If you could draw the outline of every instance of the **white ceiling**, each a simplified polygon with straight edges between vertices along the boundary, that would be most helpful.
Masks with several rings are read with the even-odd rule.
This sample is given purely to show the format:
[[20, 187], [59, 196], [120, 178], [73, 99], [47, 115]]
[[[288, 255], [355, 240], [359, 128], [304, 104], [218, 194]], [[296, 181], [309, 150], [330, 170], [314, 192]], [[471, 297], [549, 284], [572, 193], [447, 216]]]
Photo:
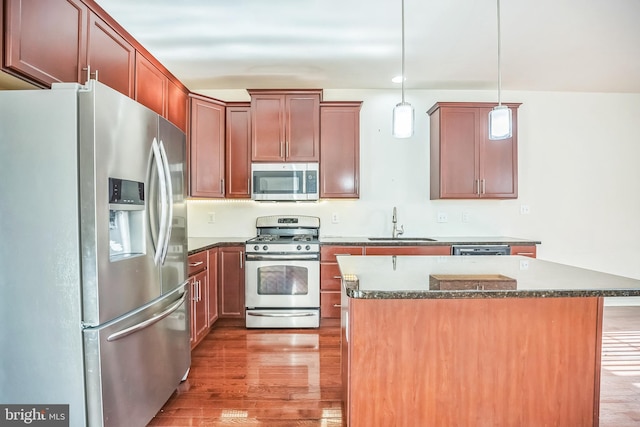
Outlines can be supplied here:
[[[102, 7], [191, 90], [259, 88], [398, 88], [390, 79], [401, 72], [401, 0], [96, 0]], [[503, 0], [501, 4], [502, 60], [502, 88], [508, 90], [614, 92], [640, 93], [640, 0]], [[495, 89], [497, 84], [497, 17], [495, 0], [405, 0], [406, 54], [406, 89], [455, 89], [472, 90]]]

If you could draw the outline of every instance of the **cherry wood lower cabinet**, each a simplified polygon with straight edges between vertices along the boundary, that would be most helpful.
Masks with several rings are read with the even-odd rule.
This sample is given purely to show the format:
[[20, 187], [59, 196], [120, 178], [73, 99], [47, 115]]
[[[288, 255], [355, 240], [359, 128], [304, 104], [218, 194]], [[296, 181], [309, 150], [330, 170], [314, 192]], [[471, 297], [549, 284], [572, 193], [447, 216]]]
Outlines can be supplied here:
[[345, 424], [352, 427], [379, 425], [446, 426], [597, 426], [599, 417], [600, 363], [603, 299], [596, 297], [572, 298], [402, 299], [352, 299], [343, 294], [341, 352]]
[[534, 245], [512, 245], [510, 248], [510, 254], [513, 255], [519, 255], [526, 256], [534, 258], [536, 258], [537, 253], [536, 249], [538, 248]]
[[341, 290], [341, 277], [336, 257], [340, 255], [364, 255], [364, 248], [361, 246], [321, 245], [320, 266], [320, 312], [321, 318], [340, 318]]
[[209, 329], [219, 317], [219, 309], [218, 304], [219, 300], [218, 291], [218, 264], [219, 250], [217, 248], [207, 250], [208, 264], [208, 278], [207, 301], [207, 325]]
[[244, 245], [236, 246], [224, 246], [219, 248], [219, 280], [218, 284], [219, 288], [220, 308], [219, 318], [244, 318], [245, 314], [245, 280]]
[[207, 312], [207, 296], [209, 284], [208, 277], [208, 253], [205, 251], [188, 256], [189, 281], [191, 302], [190, 330], [191, 328], [191, 347], [194, 348], [204, 337], [208, 331]]
[[365, 255], [451, 255], [451, 246], [367, 246], [365, 249]]

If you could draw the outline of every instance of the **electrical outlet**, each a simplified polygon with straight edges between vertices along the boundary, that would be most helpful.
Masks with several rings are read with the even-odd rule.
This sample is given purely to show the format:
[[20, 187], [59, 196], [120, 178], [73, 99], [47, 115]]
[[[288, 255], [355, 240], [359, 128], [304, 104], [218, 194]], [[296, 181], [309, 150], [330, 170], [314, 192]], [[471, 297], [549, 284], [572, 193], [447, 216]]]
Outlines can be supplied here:
[[528, 215], [530, 213], [530, 209], [529, 205], [521, 205], [520, 209], [520, 213], [523, 215]]
[[333, 214], [332, 212], [331, 219], [332, 223], [335, 224], [339, 223], [340, 221], [338, 213], [334, 212]]
[[527, 270], [529, 267], [529, 261], [527, 260], [521, 260], [520, 263], [520, 270]]
[[444, 223], [448, 222], [448, 218], [447, 213], [443, 212], [438, 212], [437, 215], [437, 222], [440, 223]]
[[464, 223], [468, 223], [470, 220], [470, 213], [466, 211], [465, 210], [462, 214], [462, 222]]
[[208, 219], [208, 223], [212, 224], [216, 222], [216, 213], [214, 212], [209, 212], [207, 213]]

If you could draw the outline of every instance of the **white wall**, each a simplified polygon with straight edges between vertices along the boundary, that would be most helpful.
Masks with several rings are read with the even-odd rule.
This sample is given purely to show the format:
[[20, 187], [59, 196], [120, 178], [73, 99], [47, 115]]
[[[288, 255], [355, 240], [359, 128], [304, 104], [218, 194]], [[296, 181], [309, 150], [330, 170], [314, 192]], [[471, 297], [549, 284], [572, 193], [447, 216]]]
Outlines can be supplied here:
[[[404, 224], [405, 236], [478, 236], [501, 235], [541, 240], [538, 257], [546, 259], [640, 279], [640, 94], [555, 93], [545, 92], [503, 92], [503, 101], [522, 102], [519, 112], [519, 198], [515, 200], [475, 200], [455, 201], [429, 200], [429, 121], [426, 112], [436, 101], [495, 101], [495, 93], [483, 91], [410, 91], [405, 97], [416, 109], [416, 129], [414, 137], [407, 140], [397, 140], [391, 137], [391, 112], [399, 97], [399, 91], [353, 90], [324, 90], [324, 100], [364, 100], [361, 115], [361, 198], [357, 200], [310, 203], [260, 203], [248, 201], [189, 201], [189, 233], [190, 237], [249, 236], [255, 235], [255, 217], [262, 215], [298, 213], [321, 217], [321, 234], [327, 236], [390, 236], [392, 207], [397, 205], [400, 224]], [[250, 100], [245, 91], [218, 91], [205, 94], [227, 101]], [[436, 223], [437, 212], [446, 212], [448, 223]], [[530, 215], [520, 215], [521, 204], [530, 206]], [[207, 223], [208, 212], [215, 212], [216, 223]], [[331, 224], [331, 213], [338, 213], [340, 223]], [[469, 222], [462, 222], [462, 212], [469, 213]]]

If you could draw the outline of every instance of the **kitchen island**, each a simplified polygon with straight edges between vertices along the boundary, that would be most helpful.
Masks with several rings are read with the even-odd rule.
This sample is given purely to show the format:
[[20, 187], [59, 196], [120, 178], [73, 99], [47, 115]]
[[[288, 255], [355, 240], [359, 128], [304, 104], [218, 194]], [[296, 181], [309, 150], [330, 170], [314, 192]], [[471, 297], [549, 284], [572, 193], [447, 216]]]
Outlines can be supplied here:
[[344, 416], [349, 426], [394, 425], [413, 426], [598, 426], [599, 406], [602, 314], [604, 296], [640, 296], [640, 281], [520, 256], [495, 257], [409, 256], [338, 256], [343, 286], [341, 307]]

